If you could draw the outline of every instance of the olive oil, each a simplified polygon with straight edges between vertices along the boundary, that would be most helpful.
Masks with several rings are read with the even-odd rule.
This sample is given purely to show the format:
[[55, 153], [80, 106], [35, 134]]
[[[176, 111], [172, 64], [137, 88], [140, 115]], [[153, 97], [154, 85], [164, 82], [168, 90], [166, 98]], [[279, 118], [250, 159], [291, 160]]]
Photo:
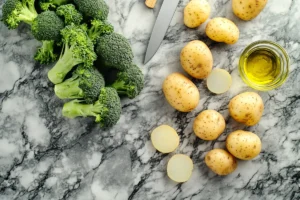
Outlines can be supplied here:
[[279, 57], [273, 54], [275, 53], [265, 50], [259, 49], [257, 50], [252, 52], [244, 61], [244, 68], [245, 74], [250, 81], [255, 83], [258, 84], [266, 84], [271, 83], [275, 80], [277, 79], [280, 74], [281, 70], [281, 66], [280, 59], [277, 58]]

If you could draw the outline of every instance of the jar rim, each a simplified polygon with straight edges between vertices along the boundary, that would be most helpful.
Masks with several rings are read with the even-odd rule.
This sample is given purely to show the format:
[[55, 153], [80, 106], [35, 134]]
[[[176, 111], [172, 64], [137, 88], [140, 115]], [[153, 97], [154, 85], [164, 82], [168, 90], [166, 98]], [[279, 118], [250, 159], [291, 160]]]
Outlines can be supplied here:
[[[257, 90], [264, 91], [275, 89], [281, 86], [286, 80], [288, 76], [289, 72], [289, 58], [288, 54], [284, 48], [277, 43], [272, 41], [264, 40], [261, 40], [254, 42], [247, 46], [242, 53], [240, 57], [239, 64], [239, 69], [240, 75], [243, 81], [248, 85], [253, 88]], [[281, 66], [281, 70], [279, 75], [271, 82], [267, 84], [258, 84], [250, 80], [247, 76], [244, 69], [244, 61], [255, 51], [260, 49], [262, 49], [267, 50], [273, 54], [275, 54], [280, 60]]]

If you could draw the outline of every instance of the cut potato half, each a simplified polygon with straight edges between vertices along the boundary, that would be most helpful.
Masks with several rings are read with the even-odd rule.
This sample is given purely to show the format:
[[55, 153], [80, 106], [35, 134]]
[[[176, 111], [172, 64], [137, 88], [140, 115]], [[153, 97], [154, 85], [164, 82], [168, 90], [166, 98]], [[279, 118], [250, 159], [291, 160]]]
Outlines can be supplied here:
[[169, 161], [167, 167], [167, 173], [169, 178], [174, 181], [179, 183], [188, 181], [190, 178], [192, 174], [193, 168], [193, 162], [190, 157], [182, 154], [175, 154]]
[[154, 129], [151, 134], [151, 140], [154, 147], [156, 149], [160, 152], [163, 153], [168, 153], [172, 152], [179, 146], [179, 142], [180, 140], [178, 135], [176, 131], [171, 127], [167, 125], [163, 125]]
[[221, 94], [227, 92], [230, 88], [232, 84], [232, 78], [230, 74], [225, 70], [221, 69], [214, 69], [208, 77], [207, 80], [207, 86], [209, 90], [213, 93], [217, 94]]

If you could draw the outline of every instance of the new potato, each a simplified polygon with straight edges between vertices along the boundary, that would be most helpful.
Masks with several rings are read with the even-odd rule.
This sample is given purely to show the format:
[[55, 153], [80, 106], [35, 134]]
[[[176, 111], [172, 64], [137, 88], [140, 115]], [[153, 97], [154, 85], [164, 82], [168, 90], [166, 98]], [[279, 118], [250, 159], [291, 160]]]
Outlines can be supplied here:
[[230, 133], [226, 140], [226, 147], [229, 152], [234, 156], [237, 158], [244, 160], [250, 160], [256, 157], [261, 151], [261, 146], [262, 146], [260, 138], [255, 134], [251, 132], [240, 130]]
[[211, 9], [209, 3], [206, 1], [208, 0], [191, 0], [187, 5], [184, 10], [184, 23], [187, 27], [191, 28], [195, 28], [198, 27], [205, 22], [208, 18], [210, 14]]
[[229, 153], [226, 151], [222, 149], [213, 149], [206, 154], [205, 158], [205, 162], [208, 167], [214, 172], [219, 175], [227, 175], [235, 171], [237, 167], [237, 162], [235, 158]]
[[166, 78], [163, 84], [163, 91], [166, 98], [170, 105], [177, 110], [183, 112], [189, 112], [196, 108], [199, 102], [200, 96], [198, 89], [194, 83], [183, 75], [179, 73], [173, 73]]
[[243, 20], [250, 20], [258, 16], [260, 13], [265, 7], [268, 1], [269, 0], [232, 0], [232, 7], [234, 14], [238, 17]]
[[214, 140], [218, 138], [223, 132], [225, 130], [225, 126], [226, 124], [224, 119], [222, 115], [216, 111], [212, 110], [206, 110], [202, 112], [196, 117], [196, 118], [193, 125], [193, 129], [196, 135], [200, 138], [204, 140]]
[[209, 77], [208, 76], [212, 70], [213, 64], [213, 57], [211, 52], [207, 45], [201, 41], [197, 40], [195, 40], [190, 42], [182, 49], [180, 57], [181, 64], [184, 70], [190, 75], [195, 78], [199, 79], [203, 79], [207, 77]]
[[256, 124], [260, 121], [261, 118], [264, 110], [264, 104], [262, 99], [257, 93], [253, 92], [247, 92], [240, 94], [235, 97], [230, 101], [229, 106], [229, 110], [231, 117], [235, 119], [236, 121], [244, 124], [248, 126], [252, 126]]
[[224, 18], [219, 17], [215, 18], [210, 21], [209, 22], [206, 27], [206, 33], [209, 38], [217, 42], [223, 42], [227, 44], [234, 44], [238, 41], [240, 32], [239, 31], [238, 27], [231, 21], [230, 20], [225, 18]]

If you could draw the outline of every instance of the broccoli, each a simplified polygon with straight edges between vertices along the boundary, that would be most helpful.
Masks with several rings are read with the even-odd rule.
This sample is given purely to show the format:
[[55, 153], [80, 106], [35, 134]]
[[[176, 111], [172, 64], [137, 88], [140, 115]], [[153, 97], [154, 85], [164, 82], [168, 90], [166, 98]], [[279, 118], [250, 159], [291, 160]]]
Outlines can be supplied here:
[[32, 24], [31, 29], [34, 36], [37, 40], [42, 41], [43, 45], [42, 46], [37, 52], [35, 56], [35, 60], [43, 64], [47, 64], [53, 62], [58, 59], [56, 58], [59, 56], [54, 53], [54, 46], [55, 42], [60, 41], [61, 35], [60, 37], [60, 32], [64, 27], [64, 22], [57, 16], [55, 12], [51, 11], [45, 11], [37, 16], [33, 21]]
[[73, 1], [71, 0], [39, 0], [39, 4], [42, 10], [46, 11], [47, 10], [51, 9], [55, 9], [60, 6], [63, 5], [67, 4]]
[[104, 0], [74, 0], [75, 4], [78, 6], [79, 10], [84, 16], [100, 20], [106, 20], [108, 16], [109, 10], [108, 6]]
[[144, 77], [139, 67], [133, 64], [130, 67], [124, 71], [122, 71], [117, 73], [117, 80], [110, 86], [116, 89], [119, 95], [123, 95], [127, 96], [132, 99], [136, 97], [142, 90], [144, 86]]
[[4, 4], [2, 9], [3, 15], [2, 20], [6, 26], [10, 29], [14, 29], [17, 28], [20, 22], [24, 22], [30, 25], [31, 25], [32, 22], [37, 16], [38, 15], [34, 5], [35, 0], [7, 0]]
[[97, 20], [95, 19], [91, 21], [91, 28], [87, 30], [88, 35], [94, 43], [96, 43], [98, 38], [103, 35], [107, 34], [111, 34], [114, 30], [114, 28], [109, 22], [105, 21]]
[[58, 56], [55, 52], [54, 54], [54, 41], [48, 41], [44, 40], [46, 41], [42, 41], [42, 47], [38, 49], [35, 55], [35, 60], [42, 64], [48, 64], [53, 62], [57, 60]]
[[97, 100], [100, 93], [101, 87], [102, 89], [105, 85], [104, 78], [100, 73], [99, 71], [92, 67], [93, 68], [87, 68], [81, 65], [74, 71], [72, 77], [61, 83], [56, 85], [54, 90], [56, 95], [61, 99], [82, 99], [82, 98], [88, 103], [92, 103], [96, 101]]
[[129, 67], [130, 67], [131, 64], [133, 59], [133, 53], [130, 45], [127, 39], [125, 38], [121, 35], [117, 33], [112, 33], [112, 34], [100, 36], [98, 40], [96, 46], [96, 52], [99, 57], [105, 66], [114, 68], [118, 69], [122, 71]]
[[75, 25], [79, 25], [83, 19], [83, 18], [82, 14], [78, 11], [76, 9], [74, 5], [72, 4], [67, 4], [65, 5], [59, 6], [56, 11], [57, 15], [58, 15], [64, 18], [66, 26], [67, 25], [71, 25], [73, 22]]
[[94, 47], [92, 42], [87, 35], [86, 31], [79, 26], [73, 24], [67, 26], [63, 29], [61, 31], [63, 46], [63, 48], [59, 59], [55, 66], [48, 72], [48, 77], [51, 82], [55, 84], [61, 83], [64, 79], [67, 74], [77, 65], [82, 64], [87, 67], [92, 67], [94, 62], [97, 57], [94, 51]]
[[121, 104], [120, 99], [115, 89], [113, 88], [106, 87], [101, 89], [99, 97], [97, 101], [93, 104], [87, 104], [81, 103], [83, 102], [79, 100], [75, 100], [65, 103], [63, 109], [62, 114], [63, 112], [63, 116], [73, 119], [73, 118], [82, 116], [83, 117], [92, 116], [90, 117], [95, 117], [95, 121], [100, 124], [101, 127], [110, 127], [116, 124], [120, 118], [121, 112]]

